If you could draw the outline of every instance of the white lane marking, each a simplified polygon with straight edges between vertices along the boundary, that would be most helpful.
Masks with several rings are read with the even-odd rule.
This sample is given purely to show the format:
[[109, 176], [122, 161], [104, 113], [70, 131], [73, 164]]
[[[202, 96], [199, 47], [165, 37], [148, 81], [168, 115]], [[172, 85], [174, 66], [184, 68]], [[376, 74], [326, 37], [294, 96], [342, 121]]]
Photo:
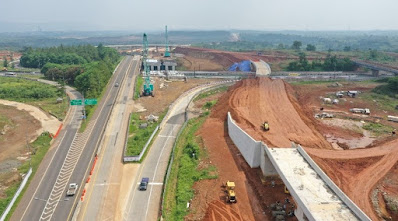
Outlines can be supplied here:
[[[58, 144], [58, 146], [49, 164], [48, 164], [46, 169], [38, 184], [34, 193], [33, 196], [35, 196], [39, 188], [40, 187], [43, 180], [43, 179], [47, 173], [48, 170], [50, 166], [51, 165], [54, 158], [60, 148], [59, 148], [67, 133], [65, 132], [61, 140]], [[22, 221], [26, 213], [29, 208], [32, 201], [33, 201], [34, 197], [32, 197], [29, 202], [28, 205], [25, 209], [24, 213], [22, 215], [21, 219]], [[70, 121], [73, 121], [74, 117], [77, 113], [79, 111], [76, 111], [72, 117], [72, 120]], [[77, 132], [77, 130], [75, 135], [76, 137]], [[32, 179], [33, 181], [33, 178]]]
[[172, 138], [176, 138], [176, 136], [170, 136], [162, 135], [158, 135], [158, 137], [163, 137], [167, 138], [171, 137]]
[[[160, 154], [158, 158], [156, 166], [154, 171], [155, 171], [153, 178], [154, 179], [155, 179], [157, 172], [158, 167], [162, 154], [163, 156], [164, 149], [166, 145], [168, 140], [169, 140], [170, 136], [173, 132], [175, 128], [178, 125], [173, 125], [173, 127], [170, 131], [170, 133], [169, 133], [167, 138], [166, 141], [165, 141]], [[153, 186], [154, 185], [151, 185], [150, 192], [148, 199], [148, 201], [146, 206], [145, 221], [147, 218], [147, 216], [149, 205], [150, 200], [152, 192]]]
[[95, 186], [105, 186], [116, 185], [120, 185], [120, 183], [99, 183], [94, 185]]
[[[163, 185], [163, 183], [155, 182], [149, 182], [148, 185]], [[136, 183], [139, 185], [140, 183], [141, 182]]]

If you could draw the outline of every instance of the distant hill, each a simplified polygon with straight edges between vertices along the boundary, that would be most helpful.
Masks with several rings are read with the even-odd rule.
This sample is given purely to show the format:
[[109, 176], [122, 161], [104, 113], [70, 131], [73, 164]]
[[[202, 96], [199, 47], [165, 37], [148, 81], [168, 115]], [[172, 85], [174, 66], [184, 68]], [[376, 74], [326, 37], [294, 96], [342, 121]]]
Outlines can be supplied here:
[[[219, 49], [230, 48], [235, 48], [241, 50], [252, 50], [276, 48], [281, 45], [286, 48], [291, 46], [294, 41], [301, 41], [304, 49], [307, 44], [315, 45], [318, 50], [325, 51], [329, 49], [336, 50], [342, 50], [346, 47], [350, 47], [353, 50], [364, 50], [373, 49], [398, 52], [398, 31], [271, 31], [256, 31], [234, 30], [227, 31], [223, 30], [207, 31], [178, 30], [169, 32], [169, 40], [170, 44], [193, 44], [197, 46]], [[61, 45], [78, 45], [85, 44], [98, 45], [99, 43], [108, 44], [142, 44], [142, 33], [133, 33], [125, 31], [109, 31], [65, 32], [50, 32], [36, 31], [34, 32], [24, 32], [0, 33], [0, 49], [12, 49], [17, 50], [27, 47], [49, 47]], [[149, 43], [165, 43], [165, 37], [163, 32], [148, 32], [148, 39]]]

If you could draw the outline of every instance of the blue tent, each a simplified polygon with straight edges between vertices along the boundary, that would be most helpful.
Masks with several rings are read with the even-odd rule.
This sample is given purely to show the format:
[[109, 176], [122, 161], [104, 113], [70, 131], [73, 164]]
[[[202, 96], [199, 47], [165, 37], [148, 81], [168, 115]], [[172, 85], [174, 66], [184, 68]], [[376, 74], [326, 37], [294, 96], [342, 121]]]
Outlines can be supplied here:
[[238, 63], [234, 63], [233, 65], [229, 67], [228, 71], [238, 71], [249, 72], [251, 71], [251, 67], [250, 63], [251, 64], [250, 60], [246, 60], [242, 61]]

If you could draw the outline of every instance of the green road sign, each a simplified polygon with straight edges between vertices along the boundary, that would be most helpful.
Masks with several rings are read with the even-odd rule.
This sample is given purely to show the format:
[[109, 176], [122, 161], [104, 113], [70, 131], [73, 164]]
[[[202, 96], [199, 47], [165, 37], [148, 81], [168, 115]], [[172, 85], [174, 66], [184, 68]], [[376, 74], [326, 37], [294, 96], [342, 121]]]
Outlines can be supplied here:
[[82, 100], [71, 100], [70, 103], [70, 105], [82, 105]]
[[85, 99], [85, 105], [96, 105], [97, 103], [97, 99]]

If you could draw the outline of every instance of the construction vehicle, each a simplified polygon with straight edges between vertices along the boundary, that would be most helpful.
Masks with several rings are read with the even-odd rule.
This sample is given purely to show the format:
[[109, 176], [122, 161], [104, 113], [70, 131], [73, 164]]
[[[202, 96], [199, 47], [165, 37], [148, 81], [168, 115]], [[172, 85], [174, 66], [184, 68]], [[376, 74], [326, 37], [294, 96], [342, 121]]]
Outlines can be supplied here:
[[367, 108], [353, 108], [349, 110], [353, 113], [358, 113], [363, 114], [370, 115], [370, 110]]
[[397, 116], [393, 116], [389, 115], [387, 116], [388, 120], [389, 121], [398, 122], [398, 117]]
[[143, 37], [143, 60], [144, 76], [145, 80], [144, 85], [143, 96], [154, 96], [154, 92], [153, 91], [154, 87], [152, 83], [151, 84], [149, 69], [147, 64], [148, 48], [148, 43], [147, 36], [144, 32]]
[[225, 186], [226, 190], [225, 190], [227, 194], [227, 198], [226, 199], [227, 203], [235, 203], [237, 202], [235, 193], [234, 188], [235, 190], [235, 183], [232, 181], [227, 181]]
[[264, 131], [268, 131], [270, 128], [269, 129], [269, 125], [268, 121], [265, 121], [262, 126], [264, 130]]
[[285, 184], [284, 189], [284, 193], [289, 194], [290, 194], [289, 190], [287, 188]]
[[71, 183], [70, 182], [69, 187], [66, 194], [67, 196], [71, 196], [75, 195], [76, 192], [78, 188], [78, 185], [75, 183]]

